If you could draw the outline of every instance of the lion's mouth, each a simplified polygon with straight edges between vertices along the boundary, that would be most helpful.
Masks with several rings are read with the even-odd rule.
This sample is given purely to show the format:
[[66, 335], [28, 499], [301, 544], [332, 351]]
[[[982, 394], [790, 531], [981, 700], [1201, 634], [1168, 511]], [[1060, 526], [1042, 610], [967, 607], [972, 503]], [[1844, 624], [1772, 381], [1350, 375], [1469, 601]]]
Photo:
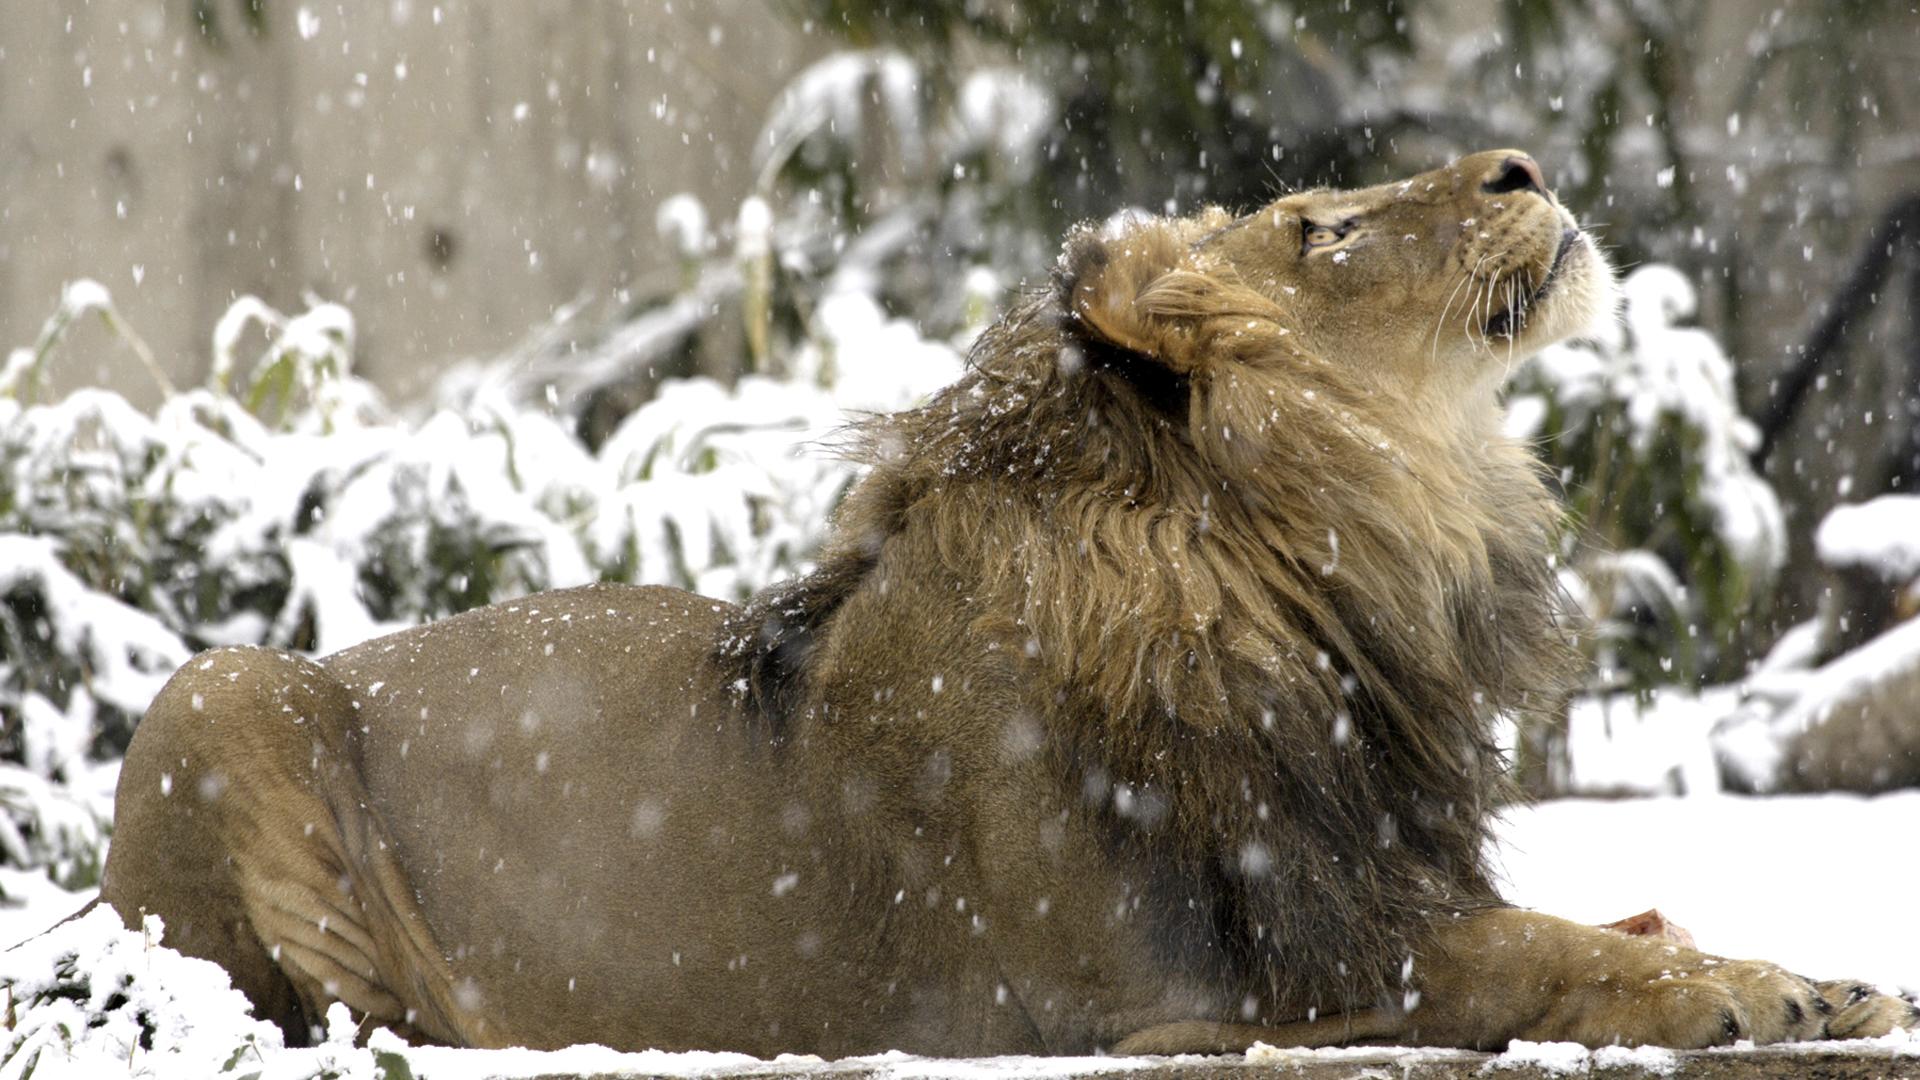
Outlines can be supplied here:
[[1576, 248], [1579, 235], [1577, 228], [1570, 227], [1563, 230], [1547, 273], [1539, 285], [1529, 292], [1520, 294], [1511, 305], [1488, 320], [1483, 328], [1486, 338], [1511, 338], [1524, 329], [1530, 310], [1545, 299], [1560, 279], [1563, 266], [1569, 254]]

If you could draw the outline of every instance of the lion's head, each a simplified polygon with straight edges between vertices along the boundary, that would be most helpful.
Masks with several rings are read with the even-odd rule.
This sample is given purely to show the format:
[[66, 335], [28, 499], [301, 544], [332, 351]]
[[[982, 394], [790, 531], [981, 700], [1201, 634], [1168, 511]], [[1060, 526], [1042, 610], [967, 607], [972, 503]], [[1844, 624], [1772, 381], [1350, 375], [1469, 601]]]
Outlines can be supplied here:
[[1549, 193], [1538, 165], [1522, 152], [1496, 149], [1410, 179], [1356, 191], [1316, 190], [1290, 194], [1241, 217], [1214, 208], [1184, 219], [1121, 218], [1103, 227], [1085, 227], [1071, 238], [1060, 269], [1071, 290], [1070, 307], [1096, 338], [1188, 374], [1219, 357], [1283, 356], [1329, 360], [1369, 390], [1420, 400], [1423, 418], [1450, 425], [1492, 413], [1496, 383], [1517, 359], [1590, 326], [1615, 306], [1613, 278], [1595, 243]]

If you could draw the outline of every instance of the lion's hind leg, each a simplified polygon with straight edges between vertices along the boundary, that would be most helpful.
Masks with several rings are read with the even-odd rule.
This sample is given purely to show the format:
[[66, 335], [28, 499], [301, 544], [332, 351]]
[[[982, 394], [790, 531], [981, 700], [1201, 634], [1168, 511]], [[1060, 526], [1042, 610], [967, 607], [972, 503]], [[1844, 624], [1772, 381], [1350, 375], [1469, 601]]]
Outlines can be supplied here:
[[402, 999], [396, 988], [411, 981], [399, 966], [419, 950], [397, 946], [384, 901], [359, 848], [379, 848], [362, 834], [374, 828], [346, 741], [356, 713], [349, 693], [318, 664], [273, 649], [219, 649], [192, 659], [165, 687], [136, 731], [118, 784], [115, 837], [103, 876], [102, 896], [133, 926], [144, 912], [164, 918], [167, 945], [223, 965], [263, 1017], [279, 1023], [292, 1042], [305, 1042], [329, 1003], [339, 1000], [373, 1023], [410, 1028], [440, 1039], [458, 1038]]

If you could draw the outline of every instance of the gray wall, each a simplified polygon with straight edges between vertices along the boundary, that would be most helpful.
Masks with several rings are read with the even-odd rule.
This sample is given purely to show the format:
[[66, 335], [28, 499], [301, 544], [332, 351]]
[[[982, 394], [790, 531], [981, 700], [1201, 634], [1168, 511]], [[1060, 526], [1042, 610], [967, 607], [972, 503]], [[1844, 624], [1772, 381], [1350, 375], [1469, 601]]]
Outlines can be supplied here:
[[[30, 343], [67, 279], [99, 278], [179, 384], [204, 378], [212, 326], [236, 293], [255, 292], [283, 310], [301, 310], [304, 292], [347, 303], [360, 321], [360, 369], [402, 399], [428, 385], [446, 360], [505, 349], [559, 305], [586, 293], [602, 298], [669, 265], [656, 243], [652, 216], [660, 199], [681, 189], [697, 192], [717, 219], [728, 218], [751, 181], [747, 153], [778, 87], [827, 43], [805, 36], [767, 0], [439, 0], [264, 0], [264, 28], [250, 28], [243, 0], [8, 0], [0, 17], [0, 350]], [[56, 386], [107, 385], [149, 402], [155, 389], [131, 354], [88, 326], [55, 359]], [[215, 14], [212, 38], [196, 29], [196, 5]]]

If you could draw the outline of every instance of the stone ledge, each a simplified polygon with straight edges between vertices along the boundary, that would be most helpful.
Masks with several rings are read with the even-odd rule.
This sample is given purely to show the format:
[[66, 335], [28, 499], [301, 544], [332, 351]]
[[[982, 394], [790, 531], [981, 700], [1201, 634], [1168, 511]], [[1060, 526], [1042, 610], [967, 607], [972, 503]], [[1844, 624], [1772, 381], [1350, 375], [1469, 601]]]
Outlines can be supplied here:
[[1307, 1080], [1553, 1080], [1576, 1076], [1610, 1080], [1661, 1077], [1667, 1080], [1756, 1080], [1788, 1077], [1809, 1080], [1920, 1080], [1920, 1041], [1891, 1045], [1879, 1042], [1794, 1045], [1651, 1053], [1556, 1054], [1553, 1046], [1534, 1053], [1498, 1055], [1445, 1049], [1376, 1048], [1311, 1051], [1261, 1051], [1252, 1056], [1087, 1059], [1006, 1058], [961, 1060], [891, 1057], [825, 1062], [802, 1060], [737, 1066], [694, 1072], [639, 1070], [582, 1074], [515, 1074], [515, 1080], [757, 1080], [804, 1078], [808, 1080], [1069, 1080], [1263, 1080], [1268, 1077]]

